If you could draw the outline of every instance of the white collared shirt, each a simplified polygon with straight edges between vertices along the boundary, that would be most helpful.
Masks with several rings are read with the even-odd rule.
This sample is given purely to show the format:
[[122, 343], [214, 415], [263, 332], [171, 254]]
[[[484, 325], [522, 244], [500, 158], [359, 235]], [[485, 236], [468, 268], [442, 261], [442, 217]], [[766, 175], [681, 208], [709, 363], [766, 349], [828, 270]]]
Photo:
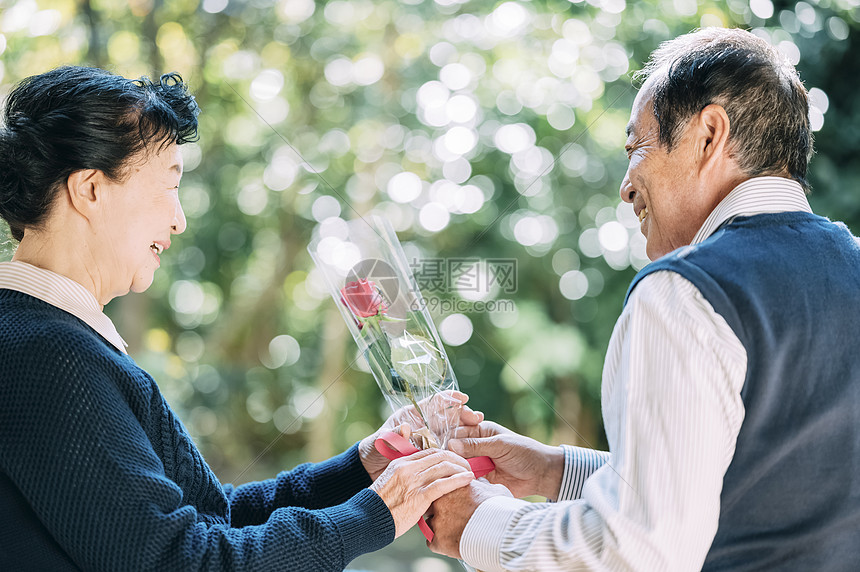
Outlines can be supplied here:
[[105, 315], [93, 294], [78, 282], [54, 272], [19, 261], [0, 262], [0, 289], [14, 290], [32, 296], [69, 313], [83, 321], [119, 350], [125, 354], [127, 345], [120, 336], [111, 320]]
[[[486, 572], [507, 571], [600, 570], [700, 570], [717, 530], [723, 478], [735, 452], [735, 444], [745, 413], [740, 393], [746, 376], [747, 351], [729, 326], [690, 282], [675, 272], [659, 271], [644, 277], [634, 290], [615, 327], [606, 356], [602, 382], [602, 412], [611, 454], [564, 445], [566, 463], [558, 503], [532, 503], [507, 497], [494, 497], [480, 505], [463, 531], [459, 548], [465, 561]], [[780, 177], [757, 177], [740, 184], [725, 197], [706, 220], [691, 244], [699, 244], [733, 217], [779, 212], [812, 211], [800, 184]]]

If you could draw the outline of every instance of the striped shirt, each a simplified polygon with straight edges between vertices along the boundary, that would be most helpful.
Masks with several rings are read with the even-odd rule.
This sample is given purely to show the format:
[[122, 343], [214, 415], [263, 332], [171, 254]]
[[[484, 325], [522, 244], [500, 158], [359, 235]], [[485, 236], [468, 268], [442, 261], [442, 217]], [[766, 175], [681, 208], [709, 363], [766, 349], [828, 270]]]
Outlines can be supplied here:
[[[644, 278], [634, 290], [615, 327], [606, 356], [602, 382], [602, 411], [611, 454], [564, 445], [565, 466], [558, 503], [532, 503], [507, 497], [494, 497], [479, 506], [461, 536], [460, 549], [464, 561], [486, 572], [505, 571], [594, 570], [698, 570], [702, 565], [718, 528], [722, 479], [734, 455], [736, 441], [745, 413], [740, 393], [746, 376], [747, 351], [729, 326], [690, 282], [674, 272], [656, 272]], [[715, 208], [692, 241], [699, 244], [733, 217], [788, 211], [812, 211], [799, 183], [779, 177], [758, 177], [738, 185]]]
[[110, 319], [104, 312], [93, 294], [79, 283], [57, 273], [18, 261], [0, 262], [0, 288], [18, 291], [48, 303], [75, 316], [84, 322], [119, 350], [125, 354], [127, 345], [121, 337]]

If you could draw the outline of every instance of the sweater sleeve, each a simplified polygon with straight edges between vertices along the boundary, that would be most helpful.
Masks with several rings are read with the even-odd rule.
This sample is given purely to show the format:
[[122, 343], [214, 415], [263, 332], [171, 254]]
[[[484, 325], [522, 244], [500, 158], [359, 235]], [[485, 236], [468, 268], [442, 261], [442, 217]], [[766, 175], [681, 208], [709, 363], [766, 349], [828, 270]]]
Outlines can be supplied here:
[[[14, 367], [8, 363], [0, 367], [0, 469], [8, 475], [46, 529], [78, 567], [89, 570], [291, 570], [340, 571], [360, 553], [376, 550], [394, 540], [394, 523], [389, 511], [376, 492], [363, 490], [345, 499], [330, 495], [333, 503], [325, 508], [283, 507], [274, 509], [256, 525], [235, 527], [201, 513], [184, 498], [183, 488], [166, 476], [163, 464], [115, 380], [119, 374], [111, 360], [58, 333], [15, 349]], [[329, 482], [319, 474], [305, 483]], [[239, 499], [236, 504], [242, 512], [248, 503]], [[257, 492], [244, 497], [260, 497]]]
[[357, 442], [347, 451], [326, 461], [319, 463], [306, 463], [298, 466], [292, 470], [283, 472], [273, 479], [245, 484], [235, 487], [230, 484], [223, 486], [231, 508], [231, 525], [236, 526], [244, 526], [264, 523], [273, 511], [281, 507], [298, 506], [310, 509], [319, 509], [346, 502], [351, 497], [370, 485], [372, 481], [360, 461]]

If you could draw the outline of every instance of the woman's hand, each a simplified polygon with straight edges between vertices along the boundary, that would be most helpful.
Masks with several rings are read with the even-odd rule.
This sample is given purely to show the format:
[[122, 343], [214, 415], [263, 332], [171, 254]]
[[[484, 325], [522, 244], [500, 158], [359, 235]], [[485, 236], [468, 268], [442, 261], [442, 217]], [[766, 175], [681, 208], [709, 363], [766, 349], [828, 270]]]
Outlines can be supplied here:
[[427, 449], [392, 461], [369, 488], [380, 496], [390, 510], [395, 523], [395, 537], [399, 537], [413, 526], [427, 511], [435, 500], [450, 492], [469, 484], [475, 478], [467, 462], [456, 454], [438, 449]]
[[[388, 465], [390, 461], [378, 452], [374, 445], [375, 440], [384, 432], [391, 431], [399, 433], [409, 440], [410, 435], [403, 432], [402, 425], [407, 424], [413, 429], [423, 427], [424, 423], [414, 406], [410, 405], [399, 409], [391, 415], [377, 431], [361, 441], [359, 445], [359, 453], [362, 464], [372, 480], [376, 480]], [[459, 412], [459, 426], [477, 426], [484, 418], [483, 413], [474, 411], [464, 404], [470, 399], [466, 394], [456, 391], [449, 391], [442, 394], [425, 399], [420, 402], [422, 409], [443, 401], [437, 397], [452, 398], [463, 404]]]
[[561, 447], [548, 446], [528, 437], [513, 432], [494, 422], [484, 421], [478, 425], [458, 428], [454, 438], [449, 441], [449, 449], [467, 458], [486, 455], [492, 459], [496, 469], [485, 476], [490, 483], [505, 485], [515, 497], [520, 498], [531, 495], [539, 495], [555, 501], [560, 489], [564, 466], [564, 453]]

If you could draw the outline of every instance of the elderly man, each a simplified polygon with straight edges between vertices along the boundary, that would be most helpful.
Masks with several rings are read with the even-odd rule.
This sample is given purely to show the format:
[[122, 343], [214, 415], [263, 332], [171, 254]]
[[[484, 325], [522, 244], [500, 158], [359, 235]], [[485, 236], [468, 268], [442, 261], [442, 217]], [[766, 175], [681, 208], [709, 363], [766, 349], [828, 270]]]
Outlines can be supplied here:
[[[498, 466], [487, 482], [476, 482], [435, 502], [431, 524], [436, 533], [431, 549], [458, 557], [487, 572], [502, 570], [857, 570], [860, 560], [860, 384], [860, 247], [845, 226], [812, 214], [805, 196], [807, 164], [812, 151], [806, 92], [795, 71], [768, 43], [743, 30], [705, 29], [662, 44], [644, 70], [645, 81], [633, 105], [626, 148], [630, 163], [619, 193], [639, 216], [651, 263], [635, 277], [610, 342], [603, 374], [602, 403], [609, 453], [573, 447], [549, 447], [488, 422], [450, 447], [465, 456], [490, 455]], [[538, 504], [511, 498], [537, 493], [559, 502]]]

